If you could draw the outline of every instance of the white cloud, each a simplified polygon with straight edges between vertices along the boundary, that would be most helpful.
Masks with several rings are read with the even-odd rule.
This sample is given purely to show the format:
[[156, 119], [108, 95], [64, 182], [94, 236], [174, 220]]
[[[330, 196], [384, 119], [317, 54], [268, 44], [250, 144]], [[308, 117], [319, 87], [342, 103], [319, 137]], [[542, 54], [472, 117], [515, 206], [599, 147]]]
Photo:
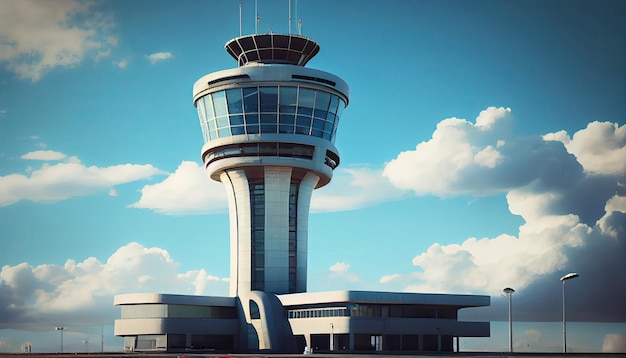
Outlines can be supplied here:
[[330, 271], [334, 273], [343, 274], [347, 273], [350, 267], [350, 265], [343, 262], [337, 262], [329, 268]]
[[620, 173], [626, 172], [626, 125], [619, 126], [615, 123], [594, 121], [588, 124], [586, 128], [575, 133], [571, 139], [564, 130], [556, 133], [551, 133], [544, 136], [545, 140], [561, 141], [566, 147], [569, 153], [574, 154], [585, 170], [591, 173], [607, 174]]
[[112, 321], [119, 316], [118, 310], [112, 304], [112, 295], [133, 292], [150, 292], [188, 294], [199, 294], [226, 295], [227, 287], [226, 281], [215, 276], [210, 275], [203, 269], [179, 273], [179, 264], [172, 259], [167, 251], [156, 247], [148, 248], [136, 243], [131, 243], [120, 248], [103, 263], [92, 257], [78, 263], [70, 258], [63, 266], [55, 265], [43, 265], [35, 266], [25, 263], [14, 266], [5, 265], [0, 272], [0, 314], [3, 318], [0, 328], [14, 328], [40, 325], [45, 322], [52, 324], [62, 317], [63, 321], [69, 325], [97, 324], [105, 321]]
[[40, 151], [35, 151], [27, 153], [21, 156], [21, 159], [29, 160], [52, 161], [56, 161], [61, 160], [66, 158], [66, 155], [60, 152], [49, 150], [38, 150]]
[[400, 274], [392, 274], [390, 275], [386, 275], [381, 277], [379, 281], [380, 283], [384, 284], [389, 283], [396, 280], [400, 279], [404, 276]]
[[474, 161], [478, 164], [485, 167], [491, 168], [495, 167], [502, 156], [493, 146], [488, 146], [474, 155]]
[[356, 274], [349, 272], [350, 264], [343, 262], [337, 262], [329, 268], [330, 274], [328, 278], [331, 280], [326, 282], [326, 289], [339, 285], [344, 288], [346, 283], [353, 284], [359, 282], [360, 278]]
[[[395, 273], [382, 276], [379, 282], [386, 285], [399, 286], [408, 291], [422, 292], [477, 293], [498, 295], [503, 287], [513, 287], [517, 290], [551, 287], [547, 282], [572, 267], [586, 277], [587, 289], [578, 295], [585, 296], [587, 306], [602, 307], [602, 310], [588, 310], [580, 319], [589, 320], [598, 319], [605, 320], [624, 319], [617, 300], [594, 301], [601, 297], [626, 295], [626, 288], [619, 287], [620, 293], [598, 294], [614, 287], [603, 272], [617, 272], [613, 280], [626, 279], [626, 263], [623, 258], [623, 248], [626, 243], [626, 187], [623, 182], [626, 171], [626, 127], [615, 124], [594, 122], [574, 134], [571, 140], [564, 130], [539, 137], [521, 138], [505, 131], [499, 123], [511, 114], [508, 110], [482, 112], [475, 126], [462, 119], [452, 118], [441, 121], [429, 141], [418, 144], [415, 150], [401, 153], [385, 167], [384, 174], [399, 187], [412, 190], [418, 195], [432, 194], [444, 197], [465, 194], [477, 196], [493, 193], [505, 193], [511, 214], [522, 216], [525, 222], [516, 235], [501, 235], [491, 238], [470, 238], [459, 244], [443, 245], [436, 243], [414, 257], [415, 272], [408, 274]], [[534, 308], [540, 314], [547, 312], [538, 304]], [[533, 297], [539, 301], [544, 292]]]
[[102, 190], [111, 188], [116, 185], [150, 178], [155, 175], [160, 175], [165, 173], [151, 165], [127, 164], [116, 165], [102, 168], [94, 166], [86, 167], [75, 157], [69, 157], [66, 162], [52, 165], [44, 164], [41, 168], [31, 171], [29, 176], [18, 174], [10, 174], [6, 176], [0, 176], [0, 207], [10, 205], [23, 200], [38, 202], [52, 202], [64, 200], [75, 197], [90, 195]]
[[129, 61], [125, 59], [123, 59], [119, 61], [114, 61], [113, 64], [117, 67], [123, 70], [127, 68], [129, 64]]
[[113, 21], [109, 16], [94, 9], [96, 2], [20, 0], [21, 1], [4, 1], [0, 13], [0, 37], [3, 41], [0, 45], [0, 63], [5, 63], [7, 68], [21, 78], [37, 81], [47, 72], [57, 67], [73, 67], [79, 65], [85, 57], [91, 56], [97, 60], [109, 52], [112, 45], [110, 31], [113, 26]]
[[194, 162], [183, 160], [175, 172], [159, 183], [144, 186], [141, 191], [141, 199], [129, 207], [149, 209], [159, 213], [172, 215], [201, 214], [226, 208], [228, 204], [225, 190], [222, 184], [211, 180], [203, 167]]
[[352, 210], [399, 198], [403, 195], [403, 191], [397, 188], [390, 183], [388, 179], [383, 176], [381, 171], [368, 168], [341, 168], [335, 171], [331, 183], [324, 187], [313, 192], [311, 203], [311, 212], [328, 212], [335, 211]]
[[418, 144], [414, 150], [402, 152], [394, 159], [387, 163], [382, 173], [397, 187], [406, 190], [413, 190], [417, 195], [430, 194], [445, 196], [481, 191], [488, 192], [502, 190], [486, 183], [475, 183], [466, 187], [464, 180], [468, 175], [480, 176], [496, 166], [500, 162], [505, 159], [505, 155], [493, 147], [497, 146], [502, 150], [506, 149], [505, 140], [502, 136], [506, 136], [506, 122], [511, 120], [510, 109], [490, 107], [479, 114], [474, 125], [465, 119], [449, 118], [441, 121], [429, 141]]
[[163, 61], [172, 59], [174, 57], [172, 53], [170, 52], [157, 52], [159, 53], [154, 53], [147, 55], [148, 58], [152, 65], [153, 64]]
[[583, 241], [590, 232], [590, 228], [580, 223], [574, 215], [544, 217], [520, 227], [519, 238], [508, 235], [501, 235], [493, 239], [485, 238], [481, 239], [471, 238], [460, 244], [443, 245], [433, 244], [427, 251], [416, 256], [412, 263], [422, 271], [414, 273], [413, 279], [422, 282], [409, 287], [410, 291], [433, 292], [457, 292], [497, 294], [505, 287], [512, 286], [522, 290], [538, 277], [562, 268], [567, 261], [564, 251], [569, 248], [582, 245]]
[[118, 194], [115, 188], [111, 188], [109, 191], [109, 196], [116, 197], [118, 196]]
[[622, 334], [618, 334], [609, 334], [605, 335], [602, 346], [602, 352], [607, 353], [626, 353], [626, 335]]

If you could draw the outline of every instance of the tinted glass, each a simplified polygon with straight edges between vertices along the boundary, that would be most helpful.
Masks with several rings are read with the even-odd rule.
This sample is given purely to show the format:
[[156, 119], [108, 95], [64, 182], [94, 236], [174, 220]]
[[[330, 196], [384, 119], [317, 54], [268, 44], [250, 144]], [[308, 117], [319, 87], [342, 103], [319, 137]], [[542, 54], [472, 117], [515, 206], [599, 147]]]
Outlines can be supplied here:
[[261, 112], [277, 112], [278, 100], [278, 87], [260, 87], [260, 96]]
[[243, 113], [242, 94], [241, 89], [237, 88], [238, 89], [230, 89], [226, 91], [226, 96], [228, 104], [228, 112], [231, 114]]
[[297, 87], [281, 87], [280, 90], [279, 100], [280, 102], [280, 113], [295, 113], [297, 102]]
[[225, 95], [224, 91], [220, 91], [212, 94], [213, 106], [215, 113], [216, 116], [222, 116], [227, 115], [227, 107]]
[[243, 88], [243, 98], [244, 108], [246, 113], [258, 112], [258, 89], [255, 87], [251, 88]]

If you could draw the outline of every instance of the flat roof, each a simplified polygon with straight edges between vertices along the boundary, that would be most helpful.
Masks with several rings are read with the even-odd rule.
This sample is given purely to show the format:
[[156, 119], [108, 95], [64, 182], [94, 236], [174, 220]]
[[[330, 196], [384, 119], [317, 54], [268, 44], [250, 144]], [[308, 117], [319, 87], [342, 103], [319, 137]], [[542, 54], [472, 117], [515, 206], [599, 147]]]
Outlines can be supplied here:
[[175, 304], [188, 305], [211, 306], [219, 306], [234, 307], [236, 303], [236, 297], [205, 296], [185, 295], [171, 294], [149, 293], [132, 293], [130, 294], [123, 294], [114, 296], [114, 305], [156, 304]]
[[490, 306], [490, 297], [483, 295], [447, 294], [437, 294], [392, 292], [361, 291], [327, 291], [329, 292], [300, 293], [277, 295], [284, 307], [295, 306], [310, 306], [324, 304], [340, 303], [385, 304], [405, 304], [428, 305], [438, 305], [455, 306], [460, 308], [471, 307]]

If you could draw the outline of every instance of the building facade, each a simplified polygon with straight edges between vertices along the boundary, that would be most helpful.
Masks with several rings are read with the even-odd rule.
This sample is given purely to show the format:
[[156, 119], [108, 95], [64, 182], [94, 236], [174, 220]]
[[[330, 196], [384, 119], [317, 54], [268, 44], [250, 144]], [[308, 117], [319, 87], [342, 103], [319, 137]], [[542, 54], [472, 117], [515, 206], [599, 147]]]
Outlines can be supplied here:
[[340, 119], [349, 101], [349, 86], [336, 75], [304, 67], [319, 51], [319, 46], [314, 40], [295, 34], [254, 34], [235, 38], [226, 44], [226, 51], [237, 61], [238, 67], [209, 74], [199, 79], [193, 87], [193, 101], [197, 109], [204, 140], [201, 156], [210, 178], [223, 183], [228, 195], [230, 228], [230, 297], [209, 297], [149, 294], [117, 295], [114, 303], [121, 307], [121, 319], [115, 322], [115, 334], [125, 338], [125, 349], [129, 351], [199, 351], [301, 353], [306, 349], [321, 351], [452, 351], [454, 337], [489, 336], [489, 322], [458, 322], [458, 309], [490, 305], [488, 296], [410, 294], [404, 293], [347, 291], [306, 293], [309, 206], [313, 190], [327, 185], [340, 161], [339, 153], [334, 144]]

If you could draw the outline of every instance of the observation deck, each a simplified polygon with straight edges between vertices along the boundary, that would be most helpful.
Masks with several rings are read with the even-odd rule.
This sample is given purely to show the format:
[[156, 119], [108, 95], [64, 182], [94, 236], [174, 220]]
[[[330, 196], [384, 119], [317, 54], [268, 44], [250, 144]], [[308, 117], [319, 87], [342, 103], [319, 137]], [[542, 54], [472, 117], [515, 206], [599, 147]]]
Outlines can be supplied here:
[[238, 37], [227, 42], [225, 46], [226, 51], [237, 61], [239, 66], [244, 66], [250, 63], [279, 64], [288, 64], [300, 66], [304, 66], [319, 52], [320, 48], [317, 42], [312, 39], [300, 35], [292, 34], [270, 34], [255, 34]]

